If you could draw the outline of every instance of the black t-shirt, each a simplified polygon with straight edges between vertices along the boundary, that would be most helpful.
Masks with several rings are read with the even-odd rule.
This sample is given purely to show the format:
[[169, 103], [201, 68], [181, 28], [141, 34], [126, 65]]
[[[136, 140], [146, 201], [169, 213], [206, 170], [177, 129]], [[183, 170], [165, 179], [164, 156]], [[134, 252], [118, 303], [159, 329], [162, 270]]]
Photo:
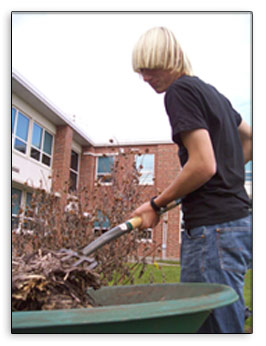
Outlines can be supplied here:
[[165, 107], [171, 124], [173, 141], [178, 145], [179, 149], [178, 156], [183, 167], [188, 158], [188, 153], [182, 142], [180, 134], [184, 131], [202, 128], [208, 130], [212, 142], [217, 164], [217, 172], [210, 180], [198, 189], [189, 194], [183, 199], [182, 208], [184, 216], [185, 227], [189, 229], [199, 226], [217, 224], [233, 220], [247, 216], [249, 214], [250, 202], [249, 198], [244, 187], [244, 161], [242, 147], [240, 137], [238, 131], [238, 127], [242, 121], [241, 116], [233, 109], [229, 100], [220, 93], [212, 86], [204, 82], [197, 77], [186, 76], [182, 76], [175, 81], [167, 90], [165, 96]]

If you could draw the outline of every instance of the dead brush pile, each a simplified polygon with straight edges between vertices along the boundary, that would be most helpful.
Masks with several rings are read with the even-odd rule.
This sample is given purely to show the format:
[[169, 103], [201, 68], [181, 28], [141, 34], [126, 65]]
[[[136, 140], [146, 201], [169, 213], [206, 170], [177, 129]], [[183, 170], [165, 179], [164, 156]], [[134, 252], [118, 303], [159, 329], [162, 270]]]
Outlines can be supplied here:
[[57, 309], [78, 308], [95, 306], [95, 303], [87, 293], [88, 286], [96, 289], [101, 286], [99, 275], [85, 268], [73, 267], [60, 260], [62, 255], [58, 252], [38, 250], [40, 251], [27, 256], [15, 257], [12, 262], [12, 311], [49, 310]]
[[[48, 193], [43, 189], [35, 189], [32, 194], [31, 204], [20, 210], [20, 222], [18, 227], [12, 231], [12, 311], [64, 309], [96, 306], [97, 305], [86, 292], [89, 287], [96, 289], [106, 285], [121, 285], [129, 283], [133, 284], [136, 271], [142, 275], [145, 270], [147, 257], [158, 255], [161, 246], [152, 242], [144, 243], [139, 241], [139, 232], [136, 230], [104, 246], [93, 254], [97, 267], [91, 268], [87, 262], [74, 267], [75, 257], [64, 262], [62, 249], [69, 249], [78, 252], [105, 231], [107, 221], [109, 229], [127, 220], [131, 212], [139, 205], [157, 192], [152, 186], [139, 185], [139, 173], [134, 162], [132, 152], [125, 153], [119, 151], [114, 163], [111, 174], [107, 180], [112, 183], [103, 186], [102, 181], [97, 181], [92, 191], [85, 187], [74, 193], [68, 190], [69, 182], [65, 182], [66, 188], [61, 192], [61, 199], [54, 193]], [[62, 196], [68, 196], [64, 200]], [[95, 230], [97, 224], [97, 233]]]

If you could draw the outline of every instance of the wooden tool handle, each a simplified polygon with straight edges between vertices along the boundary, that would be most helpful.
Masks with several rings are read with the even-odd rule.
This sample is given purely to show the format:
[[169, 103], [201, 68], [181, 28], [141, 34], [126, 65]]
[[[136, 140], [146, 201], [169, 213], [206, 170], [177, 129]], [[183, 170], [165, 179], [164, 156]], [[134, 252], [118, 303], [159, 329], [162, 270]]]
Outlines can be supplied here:
[[129, 223], [131, 225], [132, 229], [135, 229], [141, 226], [142, 222], [142, 221], [141, 217], [136, 216], [136, 217], [133, 218], [128, 220], [127, 223]]

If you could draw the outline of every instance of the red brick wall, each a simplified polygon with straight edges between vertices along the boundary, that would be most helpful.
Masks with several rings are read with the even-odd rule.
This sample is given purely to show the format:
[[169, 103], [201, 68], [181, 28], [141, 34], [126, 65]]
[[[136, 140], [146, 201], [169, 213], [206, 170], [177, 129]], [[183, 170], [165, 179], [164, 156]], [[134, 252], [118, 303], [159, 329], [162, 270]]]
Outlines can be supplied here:
[[69, 181], [70, 169], [71, 155], [72, 145], [73, 131], [71, 127], [67, 126], [57, 126], [54, 148], [53, 166], [52, 185], [52, 190], [55, 192], [61, 192], [61, 200], [63, 204], [67, 194], [66, 185]]
[[[155, 155], [155, 166], [154, 168], [155, 182], [154, 186], [148, 186], [145, 191], [146, 191], [146, 201], [156, 194], [155, 189], [161, 191], [169, 185], [178, 173], [180, 169], [177, 153], [177, 146], [174, 144], [159, 144], [155, 145], [137, 145], [122, 147], [126, 151], [132, 148], [137, 149], [143, 154], [146, 152]], [[96, 172], [96, 163], [97, 157], [91, 154], [108, 153], [116, 153], [119, 148], [114, 146], [109, 146], [111, 147], [83, 148], [83, 153], [81, 161], [80, 178], [80, 186], [87, 186], [92, 191], [94, 184]], [[162, 257], [176, 259], [180, 257], [179, 234], [180, 223], [178, 207], [168, 213], [168, 218], [167, 222], [164, 222], [164, 227], [166, 230], [166, 247], [164, 252], [160, 256]], [[162, 244], [163, 241], [163, 217], [158, 226], [154, 229], [153, 238], [158, 244]], [[130, 166], [133, 162], [133, 155], [127, 163]], [[91, 155], [87, 155], [90, 151]]]
[[91, 192], [92, 190], [94, 185], [95, 175], [95, 169], [96, 161], [94, 156], [92, 155], [96, 152], [94, 147], [83, 147], [82, 150], [80, 166], [79, 179], [79, 188], [82, 189], [83, 187], [87, 187]]
[[[133, 149], [138, 149], [141, 154], [149, 153], [155, 155], [154, 177], [155, 177], [154, 185], [145, 188], [145, 200], [149, 200], [153, 196], [161, 191], [169, 185], [178, 173], [180, 169], [177, 153], [177, 146], [174, 144], [158, 144], [154, 145], [139, 145], [125, 146], [122, 148], [126, 151]], [[68, 126], [58, 126], [55, 138], [55, 142], [53, 164], [53, 182], [52, 187], [53, 191], [60, 191], [61, 195], [65, 187], [65, 183], [69, 181], [71, 155], [73, 134], [73, 130]], [[158, 244], [162, 244], [165, 239], [165, 248], [160, 257], [176, 259], [180, 258], [179, 230], [180, 226], [179, 214], [178, 207], [162, 217], [160, 224], [153, 230], [153, 239]], [[119, 149], [117, 146], [109, 146], [101, 147], [83, 147], [81, 156], [79, 176], [79, 189], [86, 187], [90, 192], [94, 190], [95, 184], [97, 154], [104, 153], [117, 153]], [[134, 156], [133, 154], [130, 159], [124, 163], [124, 169], [133, 164]], [[61, 200], [63, 204], [67, 195], [67, 190]], [[163, 235], [163, 228], [164, 230], [164, 238]]]
[[[176, 176], [180, 170], [179, 160], [177, 154], [177, 146], [174, 144], [161, 144], [157, 146], [156, 165], [156, 183], [160, 191], [167, 187], [173, 180]], [[164, 226], [166, 229], [166, 249], [165, 258], [180, 258], [179, 233], [180, 225], [179, 214], [179, 207], [173, 210], [168, 212], [168, 218]], [[160, 235], [162, 241], [163, 239], [163, 221], [156, 227], [159, 228], [158, 232]]]

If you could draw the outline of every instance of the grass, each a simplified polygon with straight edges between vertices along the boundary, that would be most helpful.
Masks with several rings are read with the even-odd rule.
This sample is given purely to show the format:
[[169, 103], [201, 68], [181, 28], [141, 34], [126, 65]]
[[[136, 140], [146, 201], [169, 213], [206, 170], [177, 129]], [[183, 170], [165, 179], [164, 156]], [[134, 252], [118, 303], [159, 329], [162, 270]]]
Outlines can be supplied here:
[[178, 265], [159, 265], [158, 267], [155, 265], [147, 265], [145, 272], [141, 278], [138, 278], [138, 272], [136, 273], [135, 280], [135, 284], [148, 284], [152, 282], [157, 283], [172, 283], [179, 282], [180, 280], [180, 266]]
[[[148, 284], [152, 282], [155, 283], [174, 283], [180, 281], [180, 265], [160, 265], [154, 264], [156, 265], [147, 265], [146, 271], [141, 278], [138, 278], [139, 272], [136, 272], [135, 277], [135, 284]], [[245, 304], [247, 306], [252, 310], [252, 272], [250, 269], [245, 276], [244, 294]], [[252, 316], [246, 320], [245, 325], [245, 333], [252, 333]]]

